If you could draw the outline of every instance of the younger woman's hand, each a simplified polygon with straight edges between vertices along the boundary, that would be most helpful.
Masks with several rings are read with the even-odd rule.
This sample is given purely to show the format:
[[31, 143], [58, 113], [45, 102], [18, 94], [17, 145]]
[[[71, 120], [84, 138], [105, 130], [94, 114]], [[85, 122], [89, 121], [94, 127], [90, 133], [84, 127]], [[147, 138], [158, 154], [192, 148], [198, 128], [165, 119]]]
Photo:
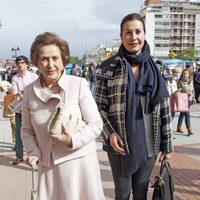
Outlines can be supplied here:
[[162, 151], [159, 159], [159, 162], [162, 162], [163, 160], [167, 160], [171, 159], [171, 153], [164, 153]]
[[111, 145], [115, 152], [120, 154], [123, 155], [125, 154], [124, 144], [123, 141], [118, 133], [112, 133], [109, 138], [110, 142]]

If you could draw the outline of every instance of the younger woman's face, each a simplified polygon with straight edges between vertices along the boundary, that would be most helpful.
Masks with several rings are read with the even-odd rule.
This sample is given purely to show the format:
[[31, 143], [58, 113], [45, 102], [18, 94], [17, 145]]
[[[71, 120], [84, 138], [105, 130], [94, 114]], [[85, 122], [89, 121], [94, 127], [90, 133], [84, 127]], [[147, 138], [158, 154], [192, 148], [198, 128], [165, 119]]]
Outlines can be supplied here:
[[123, 24], [122, 31], [120, 35], [121, 36], [121, 40], [124, 46], [127, 51], [134, 54], [138, 54], [142, 52], [141, 51], [144, 45], [145, 38], [145, 34], [143, 24], [142, 22], [136, 19], [128, 21]]

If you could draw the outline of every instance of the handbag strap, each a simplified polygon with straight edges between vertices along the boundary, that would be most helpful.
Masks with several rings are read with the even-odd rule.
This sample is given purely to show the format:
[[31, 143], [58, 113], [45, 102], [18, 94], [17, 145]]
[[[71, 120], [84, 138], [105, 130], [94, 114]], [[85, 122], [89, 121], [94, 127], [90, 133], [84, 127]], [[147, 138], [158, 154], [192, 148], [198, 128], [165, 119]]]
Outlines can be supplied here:
[[160, 172], [161, 175], [161, 171], [162, 171], [164, 167], [166, 167], [170, 175], [171, 175], [171, 169], [170, 164], [167, 160], [163, 159], [161, 163]]
[[161, 164], [160, 173], [160, 175], [162, 170], [165, 166], [167, 169], [169, 174], [169, 178], [170, 186], [173, 187], [170, 191], [172, 200], [173, 200], [174, 185], [173, 182], [172, 177], [170, 164], [167, 160], [163, 160]]

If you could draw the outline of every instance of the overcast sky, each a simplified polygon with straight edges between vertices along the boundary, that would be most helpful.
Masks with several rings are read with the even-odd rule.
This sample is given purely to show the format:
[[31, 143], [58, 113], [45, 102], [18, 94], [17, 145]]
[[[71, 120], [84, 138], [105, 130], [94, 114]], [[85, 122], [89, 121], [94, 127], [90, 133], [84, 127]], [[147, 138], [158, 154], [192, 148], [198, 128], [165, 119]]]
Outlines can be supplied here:
[[34, 39], [37, 35], [46, 31], [54, 32], [64, 39], [68, 41], [70, 47], [71, 55], [82, 57], [83, 53], [99, 44], [111, 44], [113, 40], [119, 38], [119, 25], [123, 17], [127, 14], [134, 12], [139, 12], [141, 6], [143, 6], [144, 0], [68, 0], [0, 0], [0, 19], [2, 26], [0, 30], [0, 57], [4, 59], [10, 58], [15, 53], [11, 51], [12, 47], [19, 47], [21, 50], [17, 53], [29, 56], [29, 49]]

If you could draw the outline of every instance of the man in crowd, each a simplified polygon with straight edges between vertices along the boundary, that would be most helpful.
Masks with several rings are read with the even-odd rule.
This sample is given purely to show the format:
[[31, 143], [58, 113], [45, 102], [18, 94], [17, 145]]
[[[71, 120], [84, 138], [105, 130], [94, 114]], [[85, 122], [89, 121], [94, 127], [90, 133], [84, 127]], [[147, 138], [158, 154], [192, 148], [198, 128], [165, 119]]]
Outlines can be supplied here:
[[[34, 73], [28, 71], [29, 62], [28, 58], [22, 55], [17, 57], [15, 63], [16, 61], [17, 69], [17, 74], [12, 77], [12, 88], [13, 94], [23, 96], [23, 93], [24, 87], [36, 80], [38, 77], [38, 75]], [[23, 145], [22, 143], [20, 130], [21, 128], [21, 111], [19, 111], [15, 113], [15, 121], [16, 125], [15, 138], [16, 145], [15, 147], [16, 155], [16, 159], [13, 163], [13, 165], [17, 165], [23, 161]]]

